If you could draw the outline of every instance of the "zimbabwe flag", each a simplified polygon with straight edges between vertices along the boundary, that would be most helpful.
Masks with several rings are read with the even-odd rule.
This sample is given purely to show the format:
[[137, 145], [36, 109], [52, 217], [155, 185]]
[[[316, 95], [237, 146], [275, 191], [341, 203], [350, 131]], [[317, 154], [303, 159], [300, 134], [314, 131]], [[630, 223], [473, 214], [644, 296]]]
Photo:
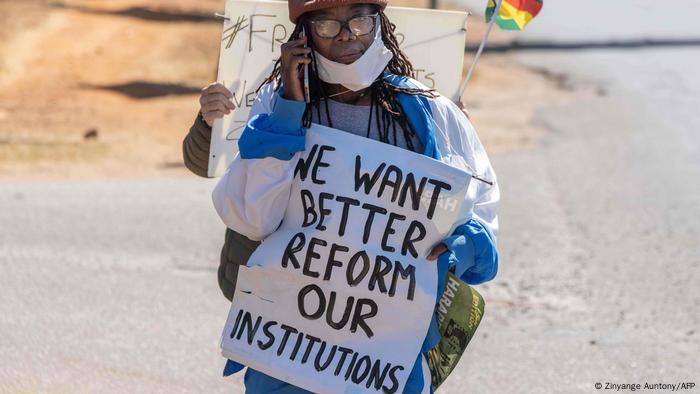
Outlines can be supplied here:
[[[503, 30], [522, 30], [539, 12], [543, 5], [543, 0], [503, 0], [498, 14], [496, 17], [495, 23]], [[496, 0], [489, 0], [486, 12], [486, 21], [489, 22], [493, 16], [496, 6]]]

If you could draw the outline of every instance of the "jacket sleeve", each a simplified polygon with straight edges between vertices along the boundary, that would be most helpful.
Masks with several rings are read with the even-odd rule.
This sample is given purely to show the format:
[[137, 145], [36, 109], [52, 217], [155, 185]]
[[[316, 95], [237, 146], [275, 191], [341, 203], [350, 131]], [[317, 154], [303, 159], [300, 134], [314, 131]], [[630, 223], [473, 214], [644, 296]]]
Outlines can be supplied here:
[[495, 240], [499, 230], [497, 210], [500, 199], [500, 192], [497, 177], [486, 152], [471, 122], [457, 106], [445, 97], [439, 97], [433, 107], [433, 115], [437, 125], [436, 138], [440, 150], [446, 157], [444, 161], [456, 167], [464, 168], [489, 183], [473, 178], [471, 180], [467, 195], [465, 209], [471, 211], [471, 217], [481, 222]]
[[203, 119], [202, 114], [199, 112], [196, 118], [188, 133], [185, 137], [182, 144], [183, 160], [186, 167], [195, 174], [202, 177], [208, 177], [208, 165], [212, 130]]
[[215, 186], [212, 197], [217, 212], [227, 227], [255, 241], [262, 240], [277, 229], [285, 213], [289, 199], [294, 167], [300, 152], [304, 150], [305, 130], [302, 126], [302, 117], [305, 110], [305, 103], [285, 99], [275, 93], [272, 113], [259, 113], [251, 117], [239, 141], [239, 152], [224, 175]]
[[496, 238], [498, 231], [498, 222], [497, 209], [500, 198], [500, 192], [495, 172], [471, 122], [457, 106], [446, 98], [439, 98], [440, 104], [434, 106], [434, 117], [436, 121], [439, 147], [441, 151], [446, 153], [446, 161], [458, 167], [465, 168], [488, 183], [472, 178], [469, 186], [465, 203], [467, 210], [472, 213], [469, 221], [457, 227], [451, 236], [446, 239], [444, 244], [448, 245], [450, 265], [455, 268], [455, 273], [469, 284], [479, 284], [495, 278], [498, 268], [498, 254], [496, 244]]

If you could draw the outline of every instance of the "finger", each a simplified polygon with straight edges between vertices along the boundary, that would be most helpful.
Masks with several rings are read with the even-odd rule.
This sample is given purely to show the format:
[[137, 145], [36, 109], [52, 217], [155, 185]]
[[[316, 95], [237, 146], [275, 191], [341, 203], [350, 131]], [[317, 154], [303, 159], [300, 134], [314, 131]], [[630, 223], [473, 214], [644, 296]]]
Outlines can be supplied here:
[[444, 243], [440, 243], [433, 248], [427, 258], [428, 261], [432, 261], [436, 259], [437, 257], [449, 249], [447, 247]]
[[287, 73], [292, 77], [299, 76], [301, 69], [303, 65], [311, 63], [311, 59], [306, 57], [300, 56], [295, 56], [290, 58], [285, 68], [286, 71], [283, 70], [283, 73]]
[[227, 88], [221, 84], [219, 83], [212, 87], [210, 90], [211, 93], [221, 93], [225, 96], [229, 98], [232, 98], [233, 96], [232, 92]]
[[309, 57], [301, 56], [295, 56], [290, 59], [291, 64], [296, 65], [310, 64], [311, 60]]
[[212, 102], [208, 103], [202, 107], [202, 111], [205, 112], [209, 112], [215, 110], [219, 110], [223, 112], [226, 112], [231, 110], [223, 103], [218, 101], [214, 101], [216, 102]]
[[306, 37], [302, 37], [295, 40], [289, 41], [288, 42], [281, 45], [281, 49], [288, 49], [305, 45], [307, 41]]
[[221, 93], [215, 93], [213, 94], [208, 94], [202, 97], [202, 101], [199, 102], [202, 103], [202, 106], [215, 102], [219, 102], [223, 103], [228, 107], [235, 110], [235, 106], [231, 100], [227, 97]]
[[440, 255], [446, 251], [447, 251], [447, 247], [442, 244], [441, 244], [437, 246], [432, 250], [427, 258], [428, 261], [433, 261], [437, 259]]
[[213, 82], [209, 84], [200, 90], [203, 92], [220, 83], [218, 82]]
[[308, 55], [310, 54], [312, 50], [311, 48], [297, 47], [295, 48], [291, 48], [289, 51], [290, 55], [298, 56], [299, 55]]
[[232, 93], [224, 86], [220, 83], [215, 83], [208, 86], [203, 90], [203, 94], [220, 93], [229, 98], [233, 97]]
[[227, 114], [231, 112], [231, 108], [230, 110], [224, 103], [217, 101], [215, 102], [209, 103], [202, 108], [203, 113], [214, 111], [219, 111], [223, 112]]
[[226, 114], [221, 111], [217, 110], [216, 110], [205, 113], [203, 113], [203, 117], [206, 122], [211, 126], [212, 125], [214, 120], [221, 118]]
[[209, 91], [203, 92], [199, 99], [200, 106], [204, 106], [208, 103], [219, 99], [223, 101], [230, 101], [232, 97], [219, 90], [215, 91]]
[[298, 38], [288, 42], [293, 46], [295, 46], [300, 44], [302, 45], [306, 43], [307, 42], [307, 38], [303, 35]]

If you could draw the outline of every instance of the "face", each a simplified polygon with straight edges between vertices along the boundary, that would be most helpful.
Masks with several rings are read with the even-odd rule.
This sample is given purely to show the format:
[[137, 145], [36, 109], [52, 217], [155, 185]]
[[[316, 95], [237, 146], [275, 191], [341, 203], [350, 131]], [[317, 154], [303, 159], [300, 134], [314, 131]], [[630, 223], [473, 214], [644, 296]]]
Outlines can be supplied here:
[[347, 22], [351, 19], [356, 17], [370, 15], [377, 13], [377, 9], [374, 6], [366, 4], [352, 4], [316, 11], [309, 14], [308, 21], [316, 21], [309, 24], [313, 39], [315, 50], [328, 59], [343, 64], [350, 64], [357, 60], [371, 45], [374, 40], [375, 31], [373, 28], [370, 33], [363, 35], [356, 35], [347, 28], [347, 25], [342, 27], [340, 33], [334, 38], [326, 38], [322, 37], [317, 33], [315, 25], [320, 24], [322, 20], [335, 20], [343, 22]]

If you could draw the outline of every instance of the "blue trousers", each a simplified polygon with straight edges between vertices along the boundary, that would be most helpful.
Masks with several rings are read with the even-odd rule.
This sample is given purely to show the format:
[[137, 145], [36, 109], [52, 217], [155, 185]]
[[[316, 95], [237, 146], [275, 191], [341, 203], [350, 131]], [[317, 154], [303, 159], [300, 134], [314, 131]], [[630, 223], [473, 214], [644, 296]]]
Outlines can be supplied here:
[[246, 394], [313, 394], [312, 392], [305, 390], [293, 385], [274, 378], [252, 369], [248, 368], [246, 371], [244, 378]]

